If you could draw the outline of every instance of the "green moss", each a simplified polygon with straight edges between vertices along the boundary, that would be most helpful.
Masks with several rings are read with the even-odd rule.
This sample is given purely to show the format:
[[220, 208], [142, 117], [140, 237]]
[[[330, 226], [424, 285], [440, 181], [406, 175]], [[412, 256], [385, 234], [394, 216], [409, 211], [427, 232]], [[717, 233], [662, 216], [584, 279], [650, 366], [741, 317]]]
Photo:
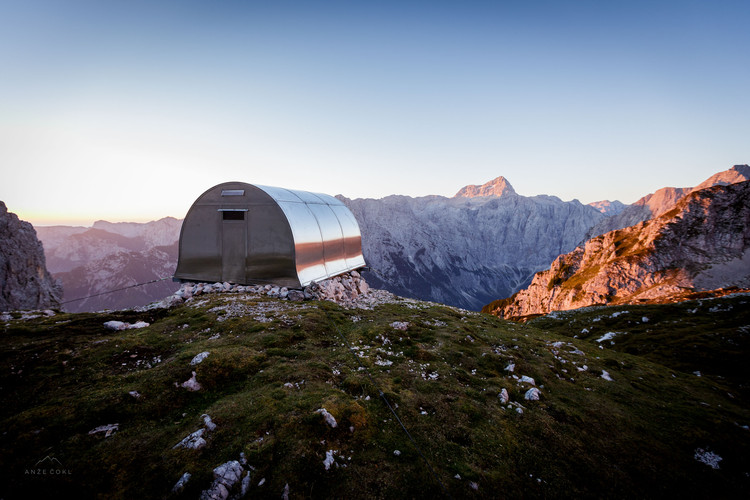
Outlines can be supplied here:
[[[213, 468], [244, 453], [253, 469], [251, 496], [278, 497], [288, 482], [293, 495], [326, 498], [441, 497], [441, 489], [380, 397], [382, 390], [454, 498], [522, 493], [528, 497], [659, 497], [669, 495], [739, 497], [746, 490], [750, 451], [743, 425], [750, 422], [746, 390], [747, 308], [737, 297], [690, 305], [589, 309], [519, 325], [447, 307], [432, 306], [416, 309], [398, 304], [351, 312], [328, 303], [304, 303], [309, 309], [291, 310], [263, 324], [248, 316], [219, 321], [207, 310], [221, 303], [217, 298], [200, 308], [180, 307], [153, 315], [149, 329], [110, 333], [101, 327], [108, 319], [138, 320], [137, 313], [73, 315], [8, 324], [0, 335], [0, 383], [4, 404], [0, 411], [4, 437], [0, 442], [0, 497], [74, 495], [105, 498], [165, 498], [184, 471], [194, 474], [182, 496], [193, 499], [211, 484]], [[73, 476], [31, 481], [22, 471], [48, 455], [58, 458]], [[172, 449], [177, 442], [203, 425], [204, 412], [218, 425], [202, 450]], [[725, 458], [717, 471], [692, 458], [697, 447], [709, 448]], [[525, 401], [526, 384], [520, 384], [512, 375], [533, 377], [543, 393], [541, 401]], [[118, 422], [120, 430], [108, 438], [87, 433], [95, 427]], [[503, 387], [525, 409], [522, 415], [497, 398]], [[194, 372], [203, 389], [192, 393], [178, 386]], [[595, 339], [608, 331], [625, 332], [601, 350]], [[337, 450], [337, 466], [326, 472], [322, 463], [328, 450]], [[316, 410], [326, 408], [338, 422], [332, 429]], [[211, 353], [200, 365], [190, 367], [190, 360], [202, 350]], [[389, 325], [396, 320], [411, 323], [406, 331], [396, 331]], [[358, 349], [356, 362], [338, 334]], [[161, 357], [149, 367], [136, 361]], [[508, 363], [516, 364], [513, 374], [504, 370]], [[600, 378], [606, 369], [615, 382]], [[358, 368], [367, 365], [373, 380]]]

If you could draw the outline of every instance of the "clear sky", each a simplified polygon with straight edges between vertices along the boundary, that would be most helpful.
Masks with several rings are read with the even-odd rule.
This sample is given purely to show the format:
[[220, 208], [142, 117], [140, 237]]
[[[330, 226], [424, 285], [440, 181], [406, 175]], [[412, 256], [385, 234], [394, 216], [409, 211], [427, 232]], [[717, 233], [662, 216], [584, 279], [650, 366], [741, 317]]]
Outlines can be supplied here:
[[195, 198], [216, 183], [233, 180], [358, 197], [453, 195], [459, 188], [504, 175], [522, 195], [549, 194], [585, 202], [614, 198], [628, 203], [663, 186], [691, 186], [734, 164], [750, 162], [750, 1], [600, 1], [312, 1], [0, 0], [0, 197], [13, 212], [35, 224], [91, 224], [95, 219], [145, 221], [167, 216], [183, 217]]

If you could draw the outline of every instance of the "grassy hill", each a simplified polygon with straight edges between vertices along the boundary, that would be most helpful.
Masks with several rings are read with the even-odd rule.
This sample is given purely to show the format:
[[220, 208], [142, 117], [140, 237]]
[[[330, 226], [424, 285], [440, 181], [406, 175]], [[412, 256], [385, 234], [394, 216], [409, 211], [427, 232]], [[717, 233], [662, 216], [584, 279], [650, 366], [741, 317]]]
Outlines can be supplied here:
[[[327, 301], [296, 303], [239, 294], [196, 297], [189, 303], [166, 311], [63, 314], [0, 323], [0, 426], [0, 497], [5, 499], [71, 495], [81, 498], [197, 498], [212, 485], [214, 467], [245, 456], [250, 477], [248, 498], [280, 498], [288, 484], [289, 498], [430, 498], [447, 496], [378, 393], [387, 397], [449, 494], [456, 498], [580, 498], [743, 497], [750, 488], [750, 417], [747, 363], [750, 297], [740, 296], [679, 304], [586, 310], [544, 317], [522, 325], [434, 304], [406, 300], [369, 309], [345, 309]], [[206, 444], [201, 449], [174, 448], [185, 437], [203, 427]], [[103, 325], [110, 320], [151, 323], [145, 328], [112, 332]], [[522, 377], [532, 377], [542, 396], [536, 401], [523, 398], [533, 386]], [[195, 371], [201, 389], [193, 392], [181, 386]], [[186, 471], [193, 475], [180, 493], [171, 489]], [[99, 427], [118, 423], [116, 433], [89, 433]], [[200, 364], [190, 365], [195, 355], [210, 352]], [[331, 413], [338, 425], [332, 428], [321, 409]], [[203, 415], [208, 414], [217, 428], [208, 430]], [[596, 341], [610, 331], [619, 332], [609, 341]], [[503, 404], [498, 395], [506, 388], [510, 401]], [[341, 338], [353, 346], [356, 359]]]

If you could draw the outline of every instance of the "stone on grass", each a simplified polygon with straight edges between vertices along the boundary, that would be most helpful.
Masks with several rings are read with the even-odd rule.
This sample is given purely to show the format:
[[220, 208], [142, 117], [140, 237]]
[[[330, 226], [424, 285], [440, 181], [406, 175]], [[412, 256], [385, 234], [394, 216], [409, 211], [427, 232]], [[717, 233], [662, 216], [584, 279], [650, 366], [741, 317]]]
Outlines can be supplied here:
[[337, 422], [333, 416], [333, 415], [328, 412], [325, 408], [317, 409], [315, 413], [320, 413], [323, 417], [328, 425], [333, 428], [337, 428]]
[[89, 432], [88, 434], [91, 435], [104, 432], [105, 434], [105, 438], [109, 437], [113, 434], [119, 430], [119, 424], [115, 423], [116, 424], [110, 424], [97, 427]]
[[210, 353], [211, 352], [205, 351], [198, 354], [191, 360], [190, 365], [194, 366], [201, 363]]
[[541, 391], [538, 388], [535, 387], [531, 388], [525, 393], [524, 398], [527, 400], [535, 401], [539, 400], [541, 395]]
[[216, 425], [208, 414], [204, 414], [200, 416], [202, 417], [204, 421], [205, 426], [208, 431], [213, 431], [215, 430], [217, 426]]
[[174, 486], [172, 490], [173, 493], [178, 493], [182, 492], [182, 491], [192, 475], [188, 472], [185, 472], [177, 482]]
[[709, 466], [715, 469], [719, 469], [719, 462], [724, 459], [713, 452], [699, 448], [695, 450], [694, 457], [696, 460]]
[[199, 498], [202, 500], [226, 500], [229, 496], [230, 492], [235, 485], [241, 481], [244, 470], [237, 460], [224, 463], [213, 470], [214, 480], [210, 488], [202, 492]]
[[503, 404], [507, 403], [509, 400], [509, 396], [508, 392], [506, 388], [503, 388], [500, 393], [498, 397], [500, 398], [500, 403]]
[[330, 469], [330, 468], [335, 462], [334, 455], [336, 452], [336, 450], [328, 450], [326, 453], [326, 457], [323, 462], [326, 471]]
[[192, 373], [192, 377], [188, 380], [182, 383], [181, 386], [191, 391], [197, 391], [201, 389], [201, 386], [199, 382], [197, 382], [196, 377], [196, 373], [194, 370]]
[[204, 438], [202, 437], [205, 431], [206, 430], [202, 428], [190, 434], [174, 446], [173, 449], [181, 448], [194, 449], [199, 449], [203, 447], [207, 444]]
[[133, 324], [128, 323], [119, 321], [112, 320], [104, 323], [105, 328], [112, 329], [110, 330], [120, 331], [128, 329], [137, 329], [144, 328], [150, 326], [150, 324], [143, 321], [139, 321]]

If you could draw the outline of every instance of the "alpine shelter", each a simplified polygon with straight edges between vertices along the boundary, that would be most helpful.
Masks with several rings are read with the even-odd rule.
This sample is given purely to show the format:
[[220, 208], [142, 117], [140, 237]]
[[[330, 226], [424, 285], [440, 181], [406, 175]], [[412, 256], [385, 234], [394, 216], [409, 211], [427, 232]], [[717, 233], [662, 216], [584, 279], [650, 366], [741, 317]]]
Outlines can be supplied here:
[[179, 255], [174, 280], [185, 282], [227, 282], [240, 285], [269, 284], [297, 288], [365, 266], [358, 223], [348, 208], [337, 198], [324, 194], [237, 182], [226, 182], [208, 189], [192, 205], [183, 221], [179, 242]]

